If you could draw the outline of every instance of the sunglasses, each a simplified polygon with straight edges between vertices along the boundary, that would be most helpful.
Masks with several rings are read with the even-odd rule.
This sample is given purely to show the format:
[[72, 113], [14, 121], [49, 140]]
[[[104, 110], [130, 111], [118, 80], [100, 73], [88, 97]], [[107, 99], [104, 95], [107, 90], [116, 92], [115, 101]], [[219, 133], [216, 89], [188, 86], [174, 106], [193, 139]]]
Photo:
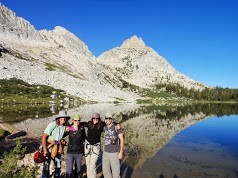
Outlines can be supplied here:
[[105, 120], [109, 119], [113, 119], [110, 117], [105, 117]]
[[91, 118], [94, 119], [100, 119], [98, 118]]
[[76, 123], [77, 121], [80, 122], [80, 120], [74, 120]]

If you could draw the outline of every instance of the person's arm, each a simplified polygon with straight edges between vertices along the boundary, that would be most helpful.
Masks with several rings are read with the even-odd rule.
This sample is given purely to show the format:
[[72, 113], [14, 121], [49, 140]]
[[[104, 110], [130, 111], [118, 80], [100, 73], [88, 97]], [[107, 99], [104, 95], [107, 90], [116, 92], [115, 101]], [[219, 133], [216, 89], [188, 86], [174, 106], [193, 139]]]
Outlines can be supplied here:
[[84, 127], [87, 127], [88, 123], [89, 122], [81, 122], [80, 120], [80, 125]]
[[48, 152], [47, 145], [47, 140], [49, 135], [48, 135], [45, 133], [43, 133], [42, 138], [42, 145], [44, 153], [44, 156], [47, 156]]
[[66, 127], [65, 132], [69, 132], [70, 130], [71, 125], [67, 126]]
[[67, 126], [62, 138], [63, 139], [69, 135], [70, 127], [71, 126]]
[[124, 144], [124, 142], [123, 133], [121, 133], [117, 136], [119, 136], [120, 142], [120, 148], [118, 156], [118, 159], [121, 160], [123, 156]]

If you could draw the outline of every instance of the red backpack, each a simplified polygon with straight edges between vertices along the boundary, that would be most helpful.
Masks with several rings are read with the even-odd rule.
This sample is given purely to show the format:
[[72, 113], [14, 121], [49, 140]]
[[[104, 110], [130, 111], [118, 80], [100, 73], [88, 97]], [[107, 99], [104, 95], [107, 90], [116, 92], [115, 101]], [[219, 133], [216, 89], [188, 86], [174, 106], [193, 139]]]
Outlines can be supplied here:
[[45, 155], [44, 157], [44, 152], [40, 150], [39, 150], [35, 152], [33, 156], [34, 161], [37, 163], [43, 163], [46, 159]]

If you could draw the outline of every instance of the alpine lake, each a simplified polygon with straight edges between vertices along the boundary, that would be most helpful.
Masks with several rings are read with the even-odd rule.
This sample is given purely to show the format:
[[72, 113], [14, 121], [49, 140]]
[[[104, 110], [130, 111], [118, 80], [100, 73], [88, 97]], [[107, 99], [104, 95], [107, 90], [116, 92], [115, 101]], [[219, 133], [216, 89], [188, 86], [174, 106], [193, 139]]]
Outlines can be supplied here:
[[[113, 114], [115, 121], [119, 122], [124, 132], [125, 146], [124, 156], [121, 162], [121, 173], [123, 178], [198, 178], [217, 177], [226, 178], [238, 178], [238, 104], [234, 104], [216, 103], [212, 104], [204, 103], [168, 103], [164, 102], [157, 105], [138, 104], [128, 103], [118, 104], [108, 103], [88, 104], [77, 106], [67, 106], [47, 105], [43, 106], [35, 105], [15, 105], [1, 106], [0, 111], [0, 124], [6, 124], [27, 132], [27, 137], [32, 137], [39, 140], [42, 133], [47, 124], [52, 121], [59, 110], [66, 109], [69, 115], [77, 113], [82, 116], [82, 121], [89, 121], [93, 112], [99, 112], [102, 116], [106, 113]], [[97, 171], [101, 172], [101, 156], [98, 162], [98, 167]], [[2, 133], [1, 140], [2, 144], [4, 139]], [[0, 132], [5, 132], [1, 128]]]

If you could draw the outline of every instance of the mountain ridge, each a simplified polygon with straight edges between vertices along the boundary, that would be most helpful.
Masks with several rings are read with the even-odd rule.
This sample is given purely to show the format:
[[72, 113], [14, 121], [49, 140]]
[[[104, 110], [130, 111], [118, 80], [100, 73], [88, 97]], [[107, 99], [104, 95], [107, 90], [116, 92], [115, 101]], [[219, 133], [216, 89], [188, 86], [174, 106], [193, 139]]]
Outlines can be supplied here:
[[[17, 17], [15, 13], [0, 3], [0, 8], [1, 12], [0, 17], [0, 51], [1, 63], [0, 67], [2, 71], [0, 75], [0, 79], [8, 79], [14, 77], [33, 84], [42, 84], [51, 86], [65, 91], [69, 94], [80, 97], [85, 100], [103, 102], [112, 102], [116, 101], [123, 102], [132, 102], [141, 97], [137, 93], [133, 92], [128, 89], [123, 88], [123, 82], [128, 82], [133, 85], [143, 88], [153, 89], [154, 85], [158, 83], [179, 83], [188, 88], [203, 89], [205, 85], [195, 81], [178, 72], [163, 58], [151, 48], [146, 46], [142, 39], [134, 35], [129, 39], [125, 40], [120, 47], [116, 47], [103, 53], [99, 57], [95, 57], [86, 44], [71, 32], [62, 27], [57, 26], [52, 30], [42, 30], [38, 31], [29, 22], [22, 18]], [[110, 63], [106, 60], [109, 59]]]
[[[150, 88], [157, 83], [169, 84], [170, 83], [183, 83], [183, 86], [187, 88], [192, 88], [200, 89], [206, 86], [189, 78], [172, 67], [167, 60], [166, 60], [150, 47], [146, 46], [142, 39], [134, 35], [130, 38], [124, 41], [120, 47], [116, 47], [110, 50], [103, 53], [97, 58], [98, 62], [102, 64], [110, 67], [121, 77], [125, 80], [135, 85], [138, 85], [146, 88]], [[120, 74], [122, 70], [126, 75], [122, 76]], [[140, 81], [136, 80], [139, 79]]]

